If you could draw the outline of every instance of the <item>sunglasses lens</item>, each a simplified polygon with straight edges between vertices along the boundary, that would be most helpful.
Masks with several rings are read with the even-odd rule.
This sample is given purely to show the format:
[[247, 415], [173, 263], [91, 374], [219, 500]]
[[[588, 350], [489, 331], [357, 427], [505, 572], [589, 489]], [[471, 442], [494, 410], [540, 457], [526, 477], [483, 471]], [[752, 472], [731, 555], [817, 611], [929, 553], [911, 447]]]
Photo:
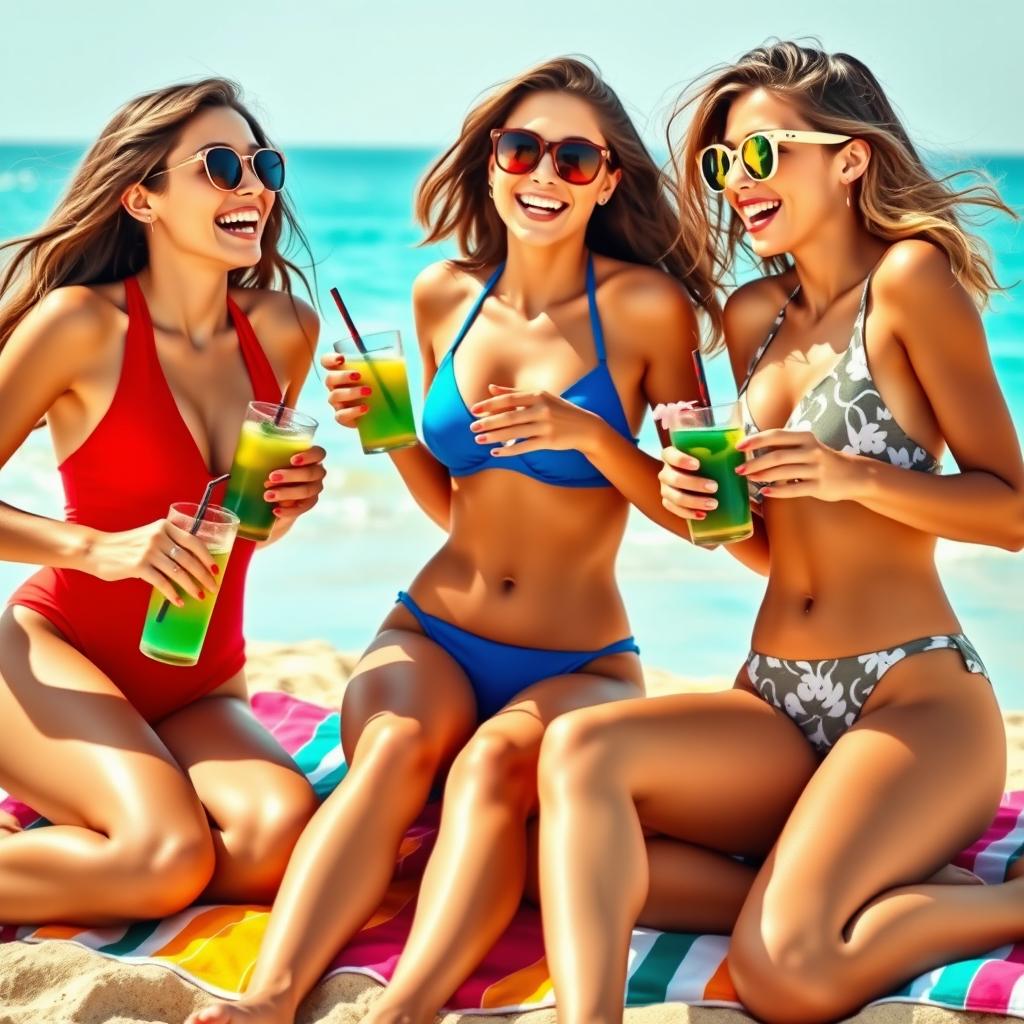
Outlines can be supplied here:
[[233, 150], [225, 147], [214, 147], [205, 153], [205, 164], [210, 180], [217, 188], [227, 191], [234, 191], [240, 185], [243, 175], [243, 170], [241, 160]]
[[763, 135], [754, 135], [743, 142], [741, 157], [744, 167], [754, 180], [764, 180], [771, 176], [774, 169], [774, 155], [770, 141]]
[[281, 191], [284, 185], [285, 175], [285, 167], [283, 155], [275, 150], [266, 149], [258, 151], [253, 160], [253, 166], [255, 173], [267, 190], [275, 192]]
[[584, 185], [593, 182], [598, 175], [603, 157], [601, 152], [597, 147], [582, 141], [570, 141], [559, 144], [556, 151], [555, 168], [558, 175], [569, 184]]
[[731, 157], [724, 147], [709, 146], [700, 154], [700, 169], [707, 187], [714, 192], [723, 192], [726, 186], [726, 180], [731, 164]]
[[510, 131], [502, 133], [498, 138], [495, 149], [495, 158], [498, 165], [503, 171], [513, 174], [525, 174], [533, 170], [540, 162], [540, 147], [536, 138], [524, 132]]

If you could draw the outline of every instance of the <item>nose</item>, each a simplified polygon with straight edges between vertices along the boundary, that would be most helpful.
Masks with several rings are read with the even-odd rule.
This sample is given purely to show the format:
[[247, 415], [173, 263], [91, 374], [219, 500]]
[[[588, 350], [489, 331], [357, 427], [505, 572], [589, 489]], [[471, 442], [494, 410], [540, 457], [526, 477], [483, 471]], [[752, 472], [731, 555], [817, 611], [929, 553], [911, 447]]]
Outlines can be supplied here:
[[543, 155], [539, 163], [532, 173], [531, 178], [539, 184], [544, 183], [553, 183], [557, 177], [557, 173], [555, 169], [553, 156], [550, 148], [548, 148]]
[[238, 195], [257, 196], [265, 192], [265, 187], [255, 172], [252, 157], [248, 155], [242, 158], [242, 179], [235, 191]]
[[726, 188], [735, 191], [751, 187], [753, 183], [743, 166], [742, 162], [738, 156], [731, 158], [731, 162], [725, 177], [725, 182]]

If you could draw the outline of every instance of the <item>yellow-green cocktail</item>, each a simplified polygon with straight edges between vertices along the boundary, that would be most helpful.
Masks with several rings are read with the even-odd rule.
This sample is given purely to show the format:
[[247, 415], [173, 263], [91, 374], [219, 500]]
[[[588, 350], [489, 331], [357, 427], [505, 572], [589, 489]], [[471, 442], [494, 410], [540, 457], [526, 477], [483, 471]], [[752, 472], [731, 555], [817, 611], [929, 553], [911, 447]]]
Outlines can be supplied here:
[[365, 400], [369, 410], [356, 422], [364, 453], [381, 453], [415, 445], [417, 441], [405, 360], [402, 353], [400, 333], [395, 330], [361, 336], [364, 352], [352, 341], [337, 342], [334, 349], [345, 356], [345, 368], [361, 374], [361, 383], [372, 390]]
[[[154, 588], [149, 603], [140, 644], [140, 651], [152, 659], [173, 665], [184, 666], [195, 665], [199, 658], [217, 598], [217, 593], [206, 593], [203, 600], [195, 599], [175, 584], [176, 590], [185, 603], [180, 608], [168, 602], [162, 593]], [[220, 569], [219, 580], [223, 580], [226, 567], [239, 523], [238, 517], [226, 509], [211, 505], [205, 509], [196, 535], [203, 543]], [[174, 525], [187, 532], [192, 532], [199, 507], [193, 503], [176, 503], [170, 507], [168, 518]]]
[[289, 466], [292, 457], [310, 448], [317, 424], [315, 420], [289, 408], [282, 409], [274, 403], [250, 402], [234, 457], [224, 505], [240, 518], [238, 535], [248, 540], [259, 541], [268, 539], [274, 523], [274, 504], [264, 498], [270, 472]]

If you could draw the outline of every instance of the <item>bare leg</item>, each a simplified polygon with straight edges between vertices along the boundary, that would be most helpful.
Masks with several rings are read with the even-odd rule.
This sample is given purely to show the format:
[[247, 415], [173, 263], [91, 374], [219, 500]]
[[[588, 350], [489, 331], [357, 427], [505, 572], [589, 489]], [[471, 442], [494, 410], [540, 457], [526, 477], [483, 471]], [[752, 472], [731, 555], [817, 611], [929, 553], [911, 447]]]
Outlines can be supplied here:
[[[818, 762], [800, 732], [792, 723], [750, 691], [735, 689], [707, 694], [685, 694], [590, 709], [564, 717], [547, 733], [541, 757], [541, 889], [546, 950], [562, 1024], [607, 1024], [622, 1019], [630, 934], [637, 921], [661, 928], [729, 933], [753, 880], [754, 871], [729, 854], [765, 855]], [[664, 837], [645, 841], [644, 826]]]
[[367, 1016], [367, 1024], [430, 1022], [443, 1004], [486, 955], [512, 919], [523, 898], [527, 866], [527, 820], [537, 809], [537, 763], [544, 731], [557, 716], [573, 709], [642, 694], [640, 667], [634, 655], [614, 655], [592, 663], [585, 672], [550, 678], [526, 689], [502, 711], [483, 724], [457, 758], [448, 779], [438, 839], [424, 876], [412, 930], [391, 982]]
[[922, 972], [948, 962], [981, 953], [1024, 936], [1024, 882], [1017, 880], [1000, 886], [932, 885], [921, 882], [977, 837], [992, 819], [1005, 777], [1005, 742], [1002, 722], [988, 682], [967, 672], [955, 651], [936, 651], [911, 657], [892, 668], [868, 702], [860, 722], [837, 743], [803, 794], [753, 889], [735, 930], [730, 965], [739, 994], [751, 1011], [766, 1021], [821, 1022], [844, 1016]]
[[0, 615], [0, 715], [4, 736], [0, 749], [0, 785], [55, 823], [46, 829], [15, 831], [0, 838], [0, 921], [15, 923], [63, 923], [98, 925], [174, 913], [191, 903], [207, 884], [214, 867], [213, 845], [203, 810], [187, 778], [158, 737], [111, 681], [59, 634], [41, 615], [24, 608], [11, 608]]
[[342, 712], [342, 738], [350, 768], [344, 782], [320, 807], [298, 841], [280, 887], [250, 986], [240, 1003], [218, 1003], [188, 1017], [188, 1022], [290, 1024], [301, 1001], [317, 981], [339, 948], [357, 932], [378, 908], [392, 877], [399, 845], [407, 829], [425, 805], [434, 778], [472, 734], [476, 716], [475, 698], [462, 670], [439, 646], [418, 633], [394, 629], [381, 632], [359, 663], [346, 689]]
[[155, 729], [178, 763], [185, 769], [213, 825], [212, 833], [217, 866], [201, 899], [212, 902], [270, 903], [274, 898], [294, 846], [317, 807], [316, 795], [291, 758], [255, 717], [245, 695], [244, 679], [240, 676], [213, 694], [193, 703], [162, 720]]

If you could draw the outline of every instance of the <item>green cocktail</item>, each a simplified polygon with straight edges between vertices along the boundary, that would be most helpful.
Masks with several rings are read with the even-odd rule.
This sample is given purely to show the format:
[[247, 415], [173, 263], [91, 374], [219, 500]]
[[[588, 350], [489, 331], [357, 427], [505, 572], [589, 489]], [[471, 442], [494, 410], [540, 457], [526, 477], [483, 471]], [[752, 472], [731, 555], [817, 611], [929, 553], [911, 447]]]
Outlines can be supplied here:
[[743, 540], [753, 535], [753, 526], [747, 480], [735, 471], [746, 459], [746, 454], [735, 447], [745, 436], [737, 403], [725, 406], [685, 409], [675, 412], [670, 428], [670, 435], [673, 446], [700, 461], [700, 468], [695, 473], [718, 483], [717, 491], [711, 495], [718, 503], [717, 508], [708, 511], [703, 520], [688, 520], [692, 540], [696, 545], [711, 546]]
[[[217, 598], [217, 593], [207, 593], [202, 601], [195, 599], [175, 584], [175, 588], [185, 604], [180, 608], [168, 602], [162, 593], [154, 588], [150, 598], [139, 650], [152, 659], [172, 665], [185, 666], [195, 665], [199, 658]], [[196, 536], [203, 542], [220, 571], [218, 579], [223, 580], [239, 521], [237, 516], [224, 508], [210, 505], [205, 511]], [[191, 533], [199, 507], [195, 504], [179, 503], [171, 506], [168, 519], [181, 529]]]
[[360, 337], [365, 351], [360, 351], [353, 341], [347, 340], [334, 344], [335, 350], [345, 356], [345, 369], [361, 374], [361, 384], [370, 388], [372, 393], [365, 399], [369, 410], [356, 422], [364, 453], [381, 453], [415, 445], [417, 441], [405, 360], [402, 353], [400, 331], [385, 331]]
[[250, 402], [234, 457], [223, 506], [236, 514], [240, 521], [238, 536], [259, 542], [269, 537], [274, 523], [274, 504], [264, 498], [270, 472], [289, 466], [292, 456], [310, 449], [317, 424], [315, 420], [286, 407], [282, 411], [273, 403]]

